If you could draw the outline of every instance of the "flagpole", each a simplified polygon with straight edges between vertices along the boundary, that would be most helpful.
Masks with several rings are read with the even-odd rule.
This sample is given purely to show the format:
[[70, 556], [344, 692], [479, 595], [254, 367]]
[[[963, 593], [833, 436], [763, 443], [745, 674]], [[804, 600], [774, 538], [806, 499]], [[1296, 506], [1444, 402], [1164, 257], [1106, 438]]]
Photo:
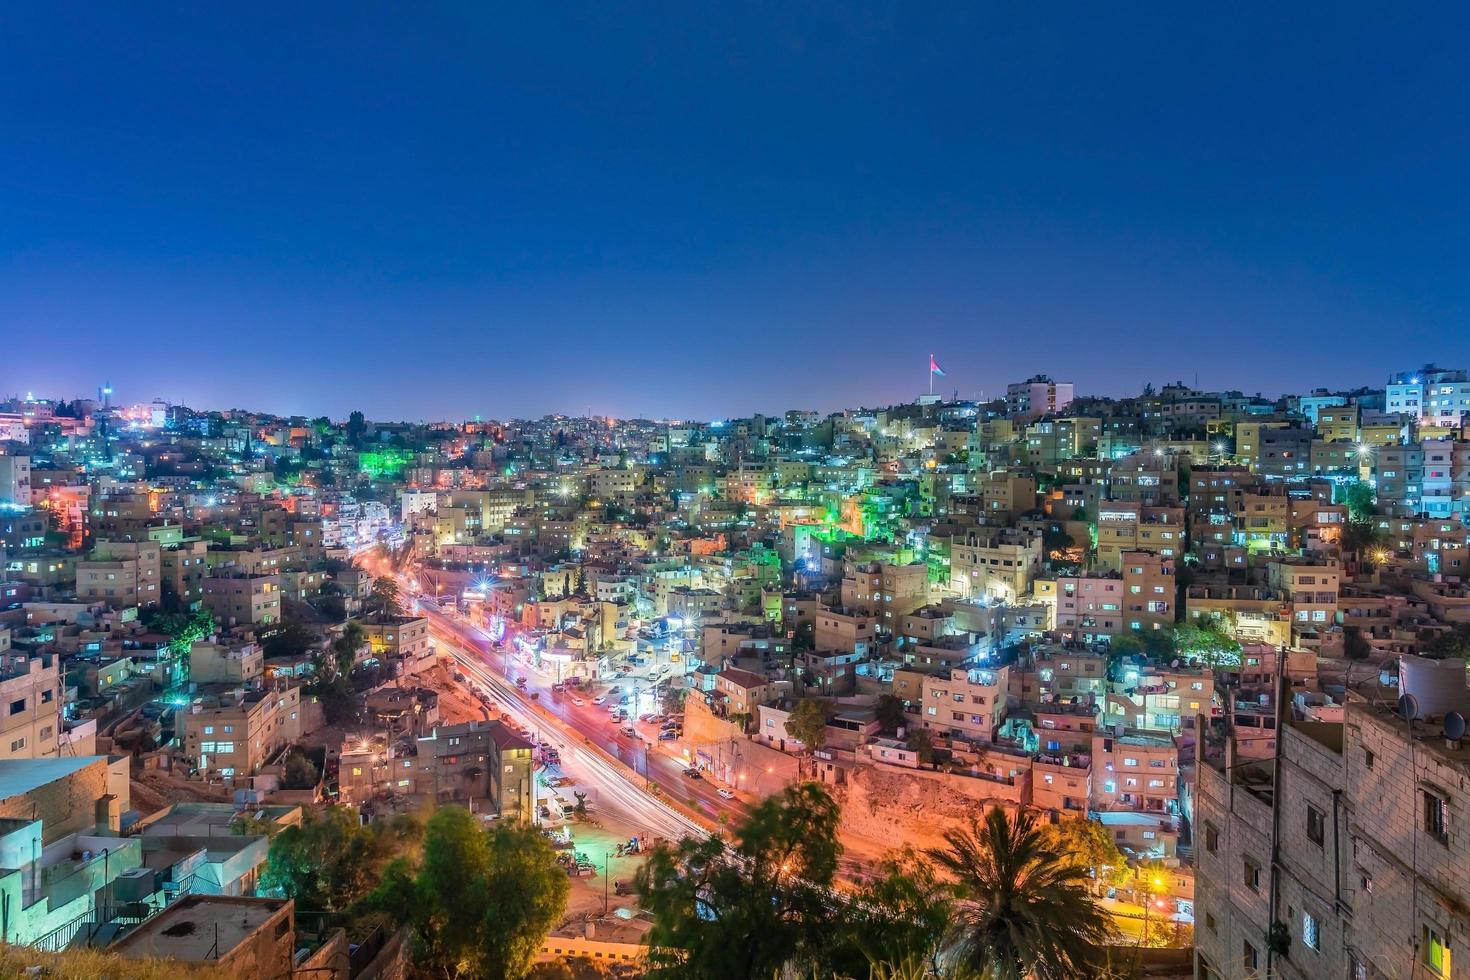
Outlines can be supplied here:
[[930, 362], [928, 374], [929, 382], [929, 395], [933, 396], [933, 381], [934, 373], [933, 369], [934, 361], [934, 356], [931, 352], [930, 358]]

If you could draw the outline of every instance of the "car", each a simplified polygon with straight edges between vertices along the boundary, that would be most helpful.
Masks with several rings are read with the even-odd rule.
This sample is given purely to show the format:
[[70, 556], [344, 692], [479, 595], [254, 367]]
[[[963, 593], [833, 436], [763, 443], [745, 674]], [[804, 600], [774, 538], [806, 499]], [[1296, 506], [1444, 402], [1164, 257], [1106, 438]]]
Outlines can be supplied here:
[[628, 737], [636, 737], [637, 733], [635, 728], [630, 725], [625, 725], [620, 730], [621, 734]]
[[735, 799], [735, 795], [733, 791], [725, 788], [721, 788], [717, 790], [717, 795], [721, 797], [722, 799], [731, 800]]
[[552, 685], [552, 691], [555, 693], [563, 693], [566, 689], [566, 685], [560, 681]]
[[671, 741], [679, 739], [679, 733], [672, 731], [662, 731], [658, 737], [660, 741]]
[[578, 697], [572, 697], [572, 703], [577, 706], [582, 706], [586, 703], [582, 698]]
[[599, 695], [593, 698], [593, 703], [599, 705], [605, 704], [607, 701], [607, 697], [603, 695]]
[[620, 694], [622, 689], [620, 685], [612, 685], [608, 690], [607, 694], [612, 695]]
[[702, 775], [698, 769], [692, 767], [683, 770], [683, 775], [688, 778], [696, 780], [702, 780]]

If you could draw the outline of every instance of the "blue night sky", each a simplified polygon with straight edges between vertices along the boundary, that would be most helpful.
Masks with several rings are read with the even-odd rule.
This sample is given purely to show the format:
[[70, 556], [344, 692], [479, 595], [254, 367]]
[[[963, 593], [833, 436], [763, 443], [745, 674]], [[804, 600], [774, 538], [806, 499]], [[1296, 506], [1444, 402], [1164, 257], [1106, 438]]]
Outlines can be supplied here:
[[77, 396], [110, 377], [125, 401], [164, 397], [192, 405], [419, 419], [574, 412], [709, 417], [905, 400], [922, 390], [931, 349], [964, 397], [1045, 370], [1089, 393], [1122, 393], [1171, 380], [1267, 392], [1375, 382], [1430, 359], [1470, 367], [1470, 177], [1465, 8], [1165, 4], [837, 5], [767, 4], [409, 4], [9, 4], [0, 14], [0, 391]]

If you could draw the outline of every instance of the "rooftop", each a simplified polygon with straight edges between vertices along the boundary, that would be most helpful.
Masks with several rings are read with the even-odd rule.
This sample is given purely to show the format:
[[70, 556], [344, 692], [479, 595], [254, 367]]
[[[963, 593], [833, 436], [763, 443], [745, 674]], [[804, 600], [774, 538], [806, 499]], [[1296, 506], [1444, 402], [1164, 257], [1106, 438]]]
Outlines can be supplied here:
[[194, 895], [186, 897], [165, 910], [116, 943], [112, 948], [118, 955], [129, 958], [161, 957], [188, 962], [200, 962], [224, 958], [284, 908], [290, 910], [291, 900]]
[[100, 760], [105, 761], [106, 756], [83, 756], [40, 759], [25, 759], [7, 760], [0, 768], [0, 800], [23, 795], [52, 782], [65, 778]]

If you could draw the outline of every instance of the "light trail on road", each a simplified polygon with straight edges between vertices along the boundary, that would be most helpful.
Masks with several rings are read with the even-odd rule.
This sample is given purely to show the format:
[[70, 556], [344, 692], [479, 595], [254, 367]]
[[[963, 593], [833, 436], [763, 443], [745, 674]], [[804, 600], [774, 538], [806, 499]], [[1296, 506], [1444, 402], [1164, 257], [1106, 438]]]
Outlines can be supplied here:
[[446, 648], [467, 678], [471, 678], [480, 684], [509, 711], [529, 724], [534, 731], [546, 732], [542, 739], [558, 750], [568, 774], [588, 777], [581, 781], [598, 792], [597, 805], [616, 809], [632, 823], [656, 835], [676, 840], [687, 835], [704, 837], [709, 830], [637, 786], [628, 775], [607, 760], [579, 733], [566, 731], [513, 685], [494, 672], [475, 651], [468, 649], [458, 630], [450, 631], [437, 621], [441, 616], [423, 610], [430, 616], [431, 628], [442, 648]]

